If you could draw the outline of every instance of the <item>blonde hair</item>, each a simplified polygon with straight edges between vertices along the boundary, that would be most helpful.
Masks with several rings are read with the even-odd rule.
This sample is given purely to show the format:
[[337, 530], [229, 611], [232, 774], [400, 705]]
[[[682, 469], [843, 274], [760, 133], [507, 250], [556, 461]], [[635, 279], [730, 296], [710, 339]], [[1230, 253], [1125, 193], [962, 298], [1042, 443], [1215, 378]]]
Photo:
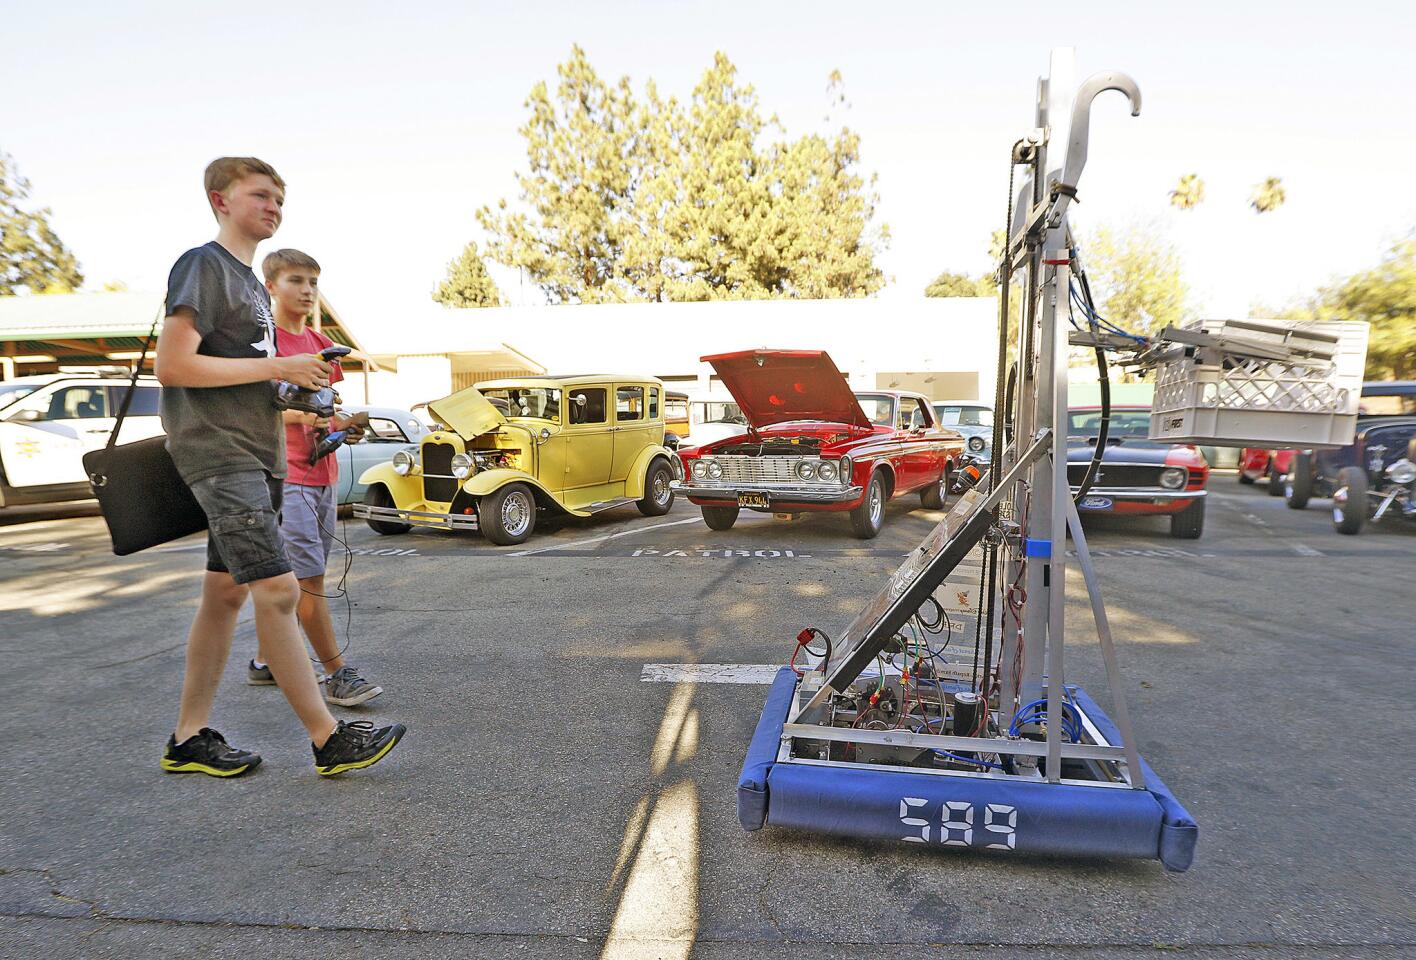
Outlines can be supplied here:
[[262, 260], [262, 271], [264, 279], [268, 282], [276, 282], [283, 271], [301, 268], [319, 273], [321, 269], [319, 264], [312, 256], [292, 248], [283, 248], [270, 253]]
[[236, 182], [251, 175], [265, 175], [271, 178], [280, 189], [284, 190], [287, 185], [271, 165], [255, 157], [222, 157], [214, 160], [206, 167], [204, 174], [204, 186], [209, 202], [212, 191], [224, 193]]

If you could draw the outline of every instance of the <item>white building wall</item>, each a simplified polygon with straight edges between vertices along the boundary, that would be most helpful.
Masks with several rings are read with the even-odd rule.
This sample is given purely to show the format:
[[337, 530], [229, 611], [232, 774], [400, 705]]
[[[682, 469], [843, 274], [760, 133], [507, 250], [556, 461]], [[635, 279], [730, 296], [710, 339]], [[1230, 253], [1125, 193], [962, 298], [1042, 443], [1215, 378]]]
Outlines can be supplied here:
[[[881, 299], [730, 301], [453, 309], [420, 303], [386, 316], [387, 336], [368, 335], [370, 354], [398, 356], [396, 376], [376, 372], [371, 378], [371, 402], [407, 405], [439, 397], [453, 390], [455, 363], [446, 356], [506, 344], [554, 374], [599, 373], [643, 374], [664, 378], [671, 388], [697, 393], [710, 392], [712, 369], [698, 359], [703, 355], [761, 348], [826, 350], [856, 389], [874, 389], [889, 386], [876, 380], [883, 371], [975, 373], [978, 398], [990, 402], [994, 394], [997, 306], [995, 298], [889, 297]], [[901, 388], [925, 388], [919, 382]]]
[[383, 371], [371, 374], [370, 396], [372, 404], [406, 408], [453, 393], [452, 361], [445, 355], [405, 355], [398, 358], [396, 373]]
[[919, 298], [794, 301], [721, 301], [700, 303], [585, 305], [513, 309], [524, 316], [514, 325], [517, 346], [553, 373], [608, 372], [642, 373], [665, 378], [694, 377], [692, 384], [679, 382], [678, 388], [708, 389], [712, 370], [698, 359], [704, 355], [760, 348], [826, 350], [856, 389], [877, 389], [877, 373], [885, 371], [940, 371], [977, 373], [979, 398], [990, 401], [994, 396], [997, 307], [993, 298]]

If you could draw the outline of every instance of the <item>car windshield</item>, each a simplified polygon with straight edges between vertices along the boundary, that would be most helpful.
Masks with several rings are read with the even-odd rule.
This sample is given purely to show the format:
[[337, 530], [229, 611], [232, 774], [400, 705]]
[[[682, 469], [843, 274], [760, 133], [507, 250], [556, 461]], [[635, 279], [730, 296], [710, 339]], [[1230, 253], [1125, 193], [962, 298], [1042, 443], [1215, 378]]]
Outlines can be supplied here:
[[26, 384], [0, 384], [0, 408], [35, 391], [35, 386]]
[[991, 427], [993, 423], [993, 412], [991, 408], [983, 406], [949, 405], [935, 405], [935, 410], [941, 425], [946, 426], [970, 426]]
[[1416, 414], [1416, 395], [1363, 395], [1359, 401], [1358, 415], [1363, 416], [1388, 416]]
[[[1147, 409], [1112, 410], [1108, 434], [1109, 438], [1135, 438], [1144, 439], [1148, 437], [1151, 412]], [[1068, 435], [1072, 437], [1095, 439], [1098, 435], [1101, 418], [1101, 412], [1098, 408], [1089, 410], [1070, 411]]]
[[856, 398], [865, 415], [876, 426], [891, 426], [893, 422], [893, 416], [894, 398], [889, 396], [866, 394], [857, 394]]
[[747, 421], [745, 416], [738, 405], [732, 402], [703, 401], [696, 403], [701, 423], [723, 423], [737, 425], [746, 425]]
[[508, 419], [539, 419], [560, 423], [561, 391], [557, 389], [539, 388], [503, 388], [482, 390], [483, 395]]

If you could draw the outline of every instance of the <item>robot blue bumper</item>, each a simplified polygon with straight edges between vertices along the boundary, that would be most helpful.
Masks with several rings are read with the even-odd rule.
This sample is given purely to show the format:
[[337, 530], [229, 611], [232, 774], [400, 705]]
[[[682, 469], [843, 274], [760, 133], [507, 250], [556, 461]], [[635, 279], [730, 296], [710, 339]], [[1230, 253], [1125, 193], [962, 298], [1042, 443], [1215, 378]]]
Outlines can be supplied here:
[[[741, 826], [750, 831], [769, 825], [831, 834], [883, 839], [1050, 855], [1158, 859], [1170, 871], [1184, 871], [1192, 864], [1199, 826], [1151, 768], [1142, 761], [1147, 789], [1048, 783], [1043, 781], [905, 772], [777, 761], [783, 730], [798, 678], [785, 667], [774, 680], [744, 763], [736, 799]], [[1110, 742], [1121, 742], [1114, 724], [1084, 691], [1077, 689], [1074, 701]]]

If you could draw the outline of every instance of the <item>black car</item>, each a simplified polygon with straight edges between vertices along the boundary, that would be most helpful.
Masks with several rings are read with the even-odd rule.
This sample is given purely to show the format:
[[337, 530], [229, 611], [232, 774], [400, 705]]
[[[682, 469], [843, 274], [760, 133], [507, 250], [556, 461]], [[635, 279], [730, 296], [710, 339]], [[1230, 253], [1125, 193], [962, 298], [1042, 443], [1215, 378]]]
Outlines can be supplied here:
[[1288, 506], [1293, 509], [1304, 509], [1312, 498], [1330, 498], [1344, 483], [1338, 476], [1348, 467], [1361, 467], [1370, 472], [1376, 463], [1382, 471], [1407, 454], [1408, 443], [1416, 428], [1416, 381], [1367, 382], [1362, 389], [1356, 432], [1353, 443], [1341, 448], [1297, 452], [1283, 484]]
[[[1416, 518], [1416, 451], [1416, 417], [1401, 422], [1388, 422], [1361, 435], [1365, 457], [1356, 465], [1342, 467], [1337, 474], [1332, 507], [1333, 525], [1339, 533], [1358, 534], [1368, 519], [1378, 521], [1393, 514], [1408, 519]], [[1404, 447], [1399, 446], [1404, 436], [1406, 442]], [[1389, 446], [1398, 447], [1394, 455]]]

